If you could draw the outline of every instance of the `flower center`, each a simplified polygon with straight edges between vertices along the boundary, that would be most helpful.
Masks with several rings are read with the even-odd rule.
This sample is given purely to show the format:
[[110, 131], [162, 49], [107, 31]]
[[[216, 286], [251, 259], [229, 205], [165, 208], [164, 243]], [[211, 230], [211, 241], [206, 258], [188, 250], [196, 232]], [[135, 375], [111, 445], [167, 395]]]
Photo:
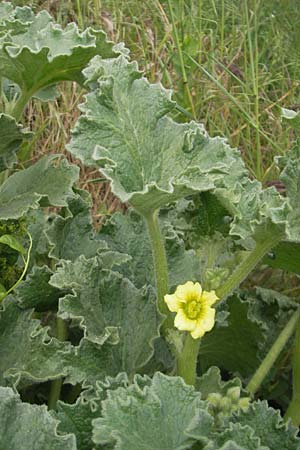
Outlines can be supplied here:
[[185, 309], [186, 314], [189, 319], [194, 319], [198, 318], [202, 308], [201, 302], [196, 300], [189, 300], [191, 301], [187, 302]]

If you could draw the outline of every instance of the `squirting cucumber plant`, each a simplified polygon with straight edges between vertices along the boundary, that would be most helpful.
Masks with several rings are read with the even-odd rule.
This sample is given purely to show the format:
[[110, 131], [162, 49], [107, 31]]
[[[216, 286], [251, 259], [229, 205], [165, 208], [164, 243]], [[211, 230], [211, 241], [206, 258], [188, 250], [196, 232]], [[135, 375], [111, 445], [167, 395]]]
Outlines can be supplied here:
[[[134, 450], [300, 450], [300, 442], [297, 433], [300, 422], [300, 333], [299, 300], [273, 290], [241, 284], [259, 264], [299, 274], [300, 216], [300, 153], [297, 139], [292, 151], [275, 159], [285, 191], [283, 196], [274, 187], [264, 188], [258, 181], [250, 179], [238, 150], [230, 148], [225, 139], [208, 136], [200, 123], [178, 123], [173, 119], [176, 106], [169, 91], [158, 84], [149, 84], [124, 45], [110, 43], [103, 32], [91, 29], [80, 31], [74, 23], [62, 30], [45, 10], [35, 15], [29, 7], [15, 7], [4, 1], [0, 5], [0, 72], [2, 107], [0, 118], [0, 232], [1, 267], [0, 294], [0, 448], [7, 450], [80, 450], [103, 449]], [[21, 124], [29, 101], [51, 101], [59, 95], [57, 87], [61, 81], [77, 82], [87, 90], [80, 115], [66, 149], [85, 165], [97, 168], [110, 183], [112, 193], [129, 208], [125, 213], [117, 212], [107, 219], [98, 232], [92, 226], [90, 193], [78, 188], [79, 169], [60, 154], [45, 155], [31, 165], [22, 159], [21, 146], [32, 139], [32, 134]], [[284, 110], [284, 119], [297, 129], [298, 118]], [[14, 95], [7, 96], [7, 85], [12, 87]]]

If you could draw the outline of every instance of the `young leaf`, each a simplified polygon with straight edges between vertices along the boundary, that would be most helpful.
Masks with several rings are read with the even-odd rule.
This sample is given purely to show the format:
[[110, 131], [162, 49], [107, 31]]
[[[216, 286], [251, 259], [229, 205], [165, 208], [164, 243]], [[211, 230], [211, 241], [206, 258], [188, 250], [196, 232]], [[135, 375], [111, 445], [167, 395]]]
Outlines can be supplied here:
[[[91, 68], [85, 72], [89, 78], [98, 78], [99, 88], [86, 96], [86, 101], [82, 108], [84, 115], [80, 119], [74, 131], [72, 140], [68, 148], [72, 153], [86, 164], [102, 166], [101, 172], [112, 182], [112, 189], [122, 202], [128, 202], [142, 214], [148, 214], [168, 203], [190, 194], [213, 189], [216, 185], [228, 188], [244, 175], [244, 166], [238, 153], [230, 148], [222, 138], [209, 138], [201, 125], [195, 123], [181, 124], [174, 122], [168, 115], [176, 105], [171, 100], [171, 94], [160, 85], [150, 85], [146, 79], [142, 78], [135, 62], [129, 63], [122, 55], [116, 59], [102, 60], [98, 58], [93, 60]], [[94, 74], [90, 75], [93, 68]]]
[[0, 387], [0, 424], [1, 448], [8, 450], [15, 450], [19, 449], [26, 450], [40, 449], [47, 450], [76, 450], [76, 443], [75, 436], [71, 434], [63, 435], [57, 435], [57, 429], [58, 421], [53, 418], [47, 410], [46, 406], [31, 405], [27, 403], [23, 403], [17, 394], [10, 388], [6, 388]]
[[[115, 448], [119, 450], [161, 450], [165, 449], [182, 450], [190, 448], [193, 442], [199, 440], [203, 443], [208, 442], [208, 436], [214, 420], [207, 411], [204, 403], [200, 399], [200, 395], [190, 386], [185, 385], [182, 379], [175, 377], [169, 377], [156, 372], [151, 383], [141, 380], [142, 385], [138, 385], [138, 380], [126, 389], [120, 388], [108, 393], [108, 398], [102, 404], [102, 418], [93, 420], [93, 441], [98, 444], [115, 444]], [[189, 437], [188, 432], [195, 430], [195, 437]]]
[[21, 144], [24, 139], [28, 139], [31, 137], [31, 133], [27, 130], [23, 130], [21, 126], [16, 123], [15, 119], [8, 115], [4, 114], [0, 114], [0, 133], [1, 137], [0, 146], [0, 172], [8, 168], [11, 168], [16, 161], [17, 161], [16, 154], [19, 149]]
[[78, 178], [79, 169], [73, 165], [70, 165], [66, 160], [62, 160], [59, 164], [55, 164], [58, 156], [56, 155], [42, 157], [38, 162], [26, 169], [16, 173], [9, 177], [0, 187], [0, 219], [3, 220], [20, 218], [30, 209], [37, 209], [42, 199], [46, 206], [50, 205], [59, 206], [67, 206], [66, 199], [72, 195], [72, 186]]

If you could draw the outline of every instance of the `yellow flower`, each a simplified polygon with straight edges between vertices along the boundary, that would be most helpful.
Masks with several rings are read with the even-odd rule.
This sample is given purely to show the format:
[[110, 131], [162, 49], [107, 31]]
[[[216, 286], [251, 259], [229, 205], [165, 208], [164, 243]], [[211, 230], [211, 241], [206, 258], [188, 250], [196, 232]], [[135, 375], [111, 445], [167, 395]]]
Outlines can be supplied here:
[[195, 339], [202, 337], [205, 333], [213, 328], [215, 320], [215, 309], [211, 307], [218, 299], [214, 291], [203, 291], [200, 284], [189, 281], [182, 285], [178, 286], [174, 294], [170, 295], [165, 295], [164, 299], [170, 311], [177, 313], [175, 319], [174, 324], [179, 330], [191, 332], [191, 336]]

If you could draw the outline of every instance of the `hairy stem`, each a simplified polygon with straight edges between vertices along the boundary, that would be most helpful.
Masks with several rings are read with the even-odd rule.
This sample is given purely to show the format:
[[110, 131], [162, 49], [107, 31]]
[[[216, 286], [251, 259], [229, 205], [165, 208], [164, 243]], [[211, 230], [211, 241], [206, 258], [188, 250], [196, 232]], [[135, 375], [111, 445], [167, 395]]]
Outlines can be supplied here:
[[273, 236], [266, 240], [262, 242], [257, 242], [256, 246], [244, 260], [229, 277], [225, 283], [216, 290], [216, 295], [221, 299], [228, 296], [231, 293], [241, 284], [261, 260], [265, 254], [278, 244], [282, 238], [281, 234], [274, 234]]
[[201, 339], [193, 339], [189, 333], [186, 337], [184, 345], [182, 352], [178, 355], [177, 360], [177, 374], [183, 378], [186, 383], [191, 385], [195, 385], [196, 378], [197, 358], [199, 351], [200, 343]]
[[31, 93], [26, 92], [22, 92], [18, 98], [11, 112], [11, 116], [12, 116], [15, 118], [16, 122], [19, 122], [22, 116], [24, 110], [31, 96]]
[[291, 401], [285, 414], [284, 419], [286, 420], [290, 418], [293, 425], [299, 428], [300, 422], [300, 319], [299, 317], [296, 328], [293, 357], [293, 396]]
[[[56, 408], [56, 404], [60, 397], [61, 390], [62, 384], [62, 378], [59, 378], [59, 379], [52, 381], [48, 400], [48, 408], [50, 409], [54, 409]], [[62, 341], [66, 340], [67, 334], [68, 334], [67, 329], [66, 322], [59, 317], [57, 317], [56, 322], [56, 335], [58, 340]]]
[[163, 331], [172, 326], [172, 320], [166, 304], [164, 301], [164, 297], [168, 292], [168, 274], [167, 261], [165, 249], [164, 240], [160, 230], [158, 219], [158, 211], [153, 212], [155, 213], [151, 213], [145, 217], [147, 223], [152, 249], [155, 276], [158, 301], [158, 305], [159, 311], [167, 316], [167, 318], [163, 325]]
[[292, 335], [294, 331], [300, 316], [300, 309], [298, 309], [293, 315], [288, 322], [276, 340], [257, 370], [246, 387], [247, 390], [253, 395], [256, 393], [265, 378], [274, 364], [277, 358]]

